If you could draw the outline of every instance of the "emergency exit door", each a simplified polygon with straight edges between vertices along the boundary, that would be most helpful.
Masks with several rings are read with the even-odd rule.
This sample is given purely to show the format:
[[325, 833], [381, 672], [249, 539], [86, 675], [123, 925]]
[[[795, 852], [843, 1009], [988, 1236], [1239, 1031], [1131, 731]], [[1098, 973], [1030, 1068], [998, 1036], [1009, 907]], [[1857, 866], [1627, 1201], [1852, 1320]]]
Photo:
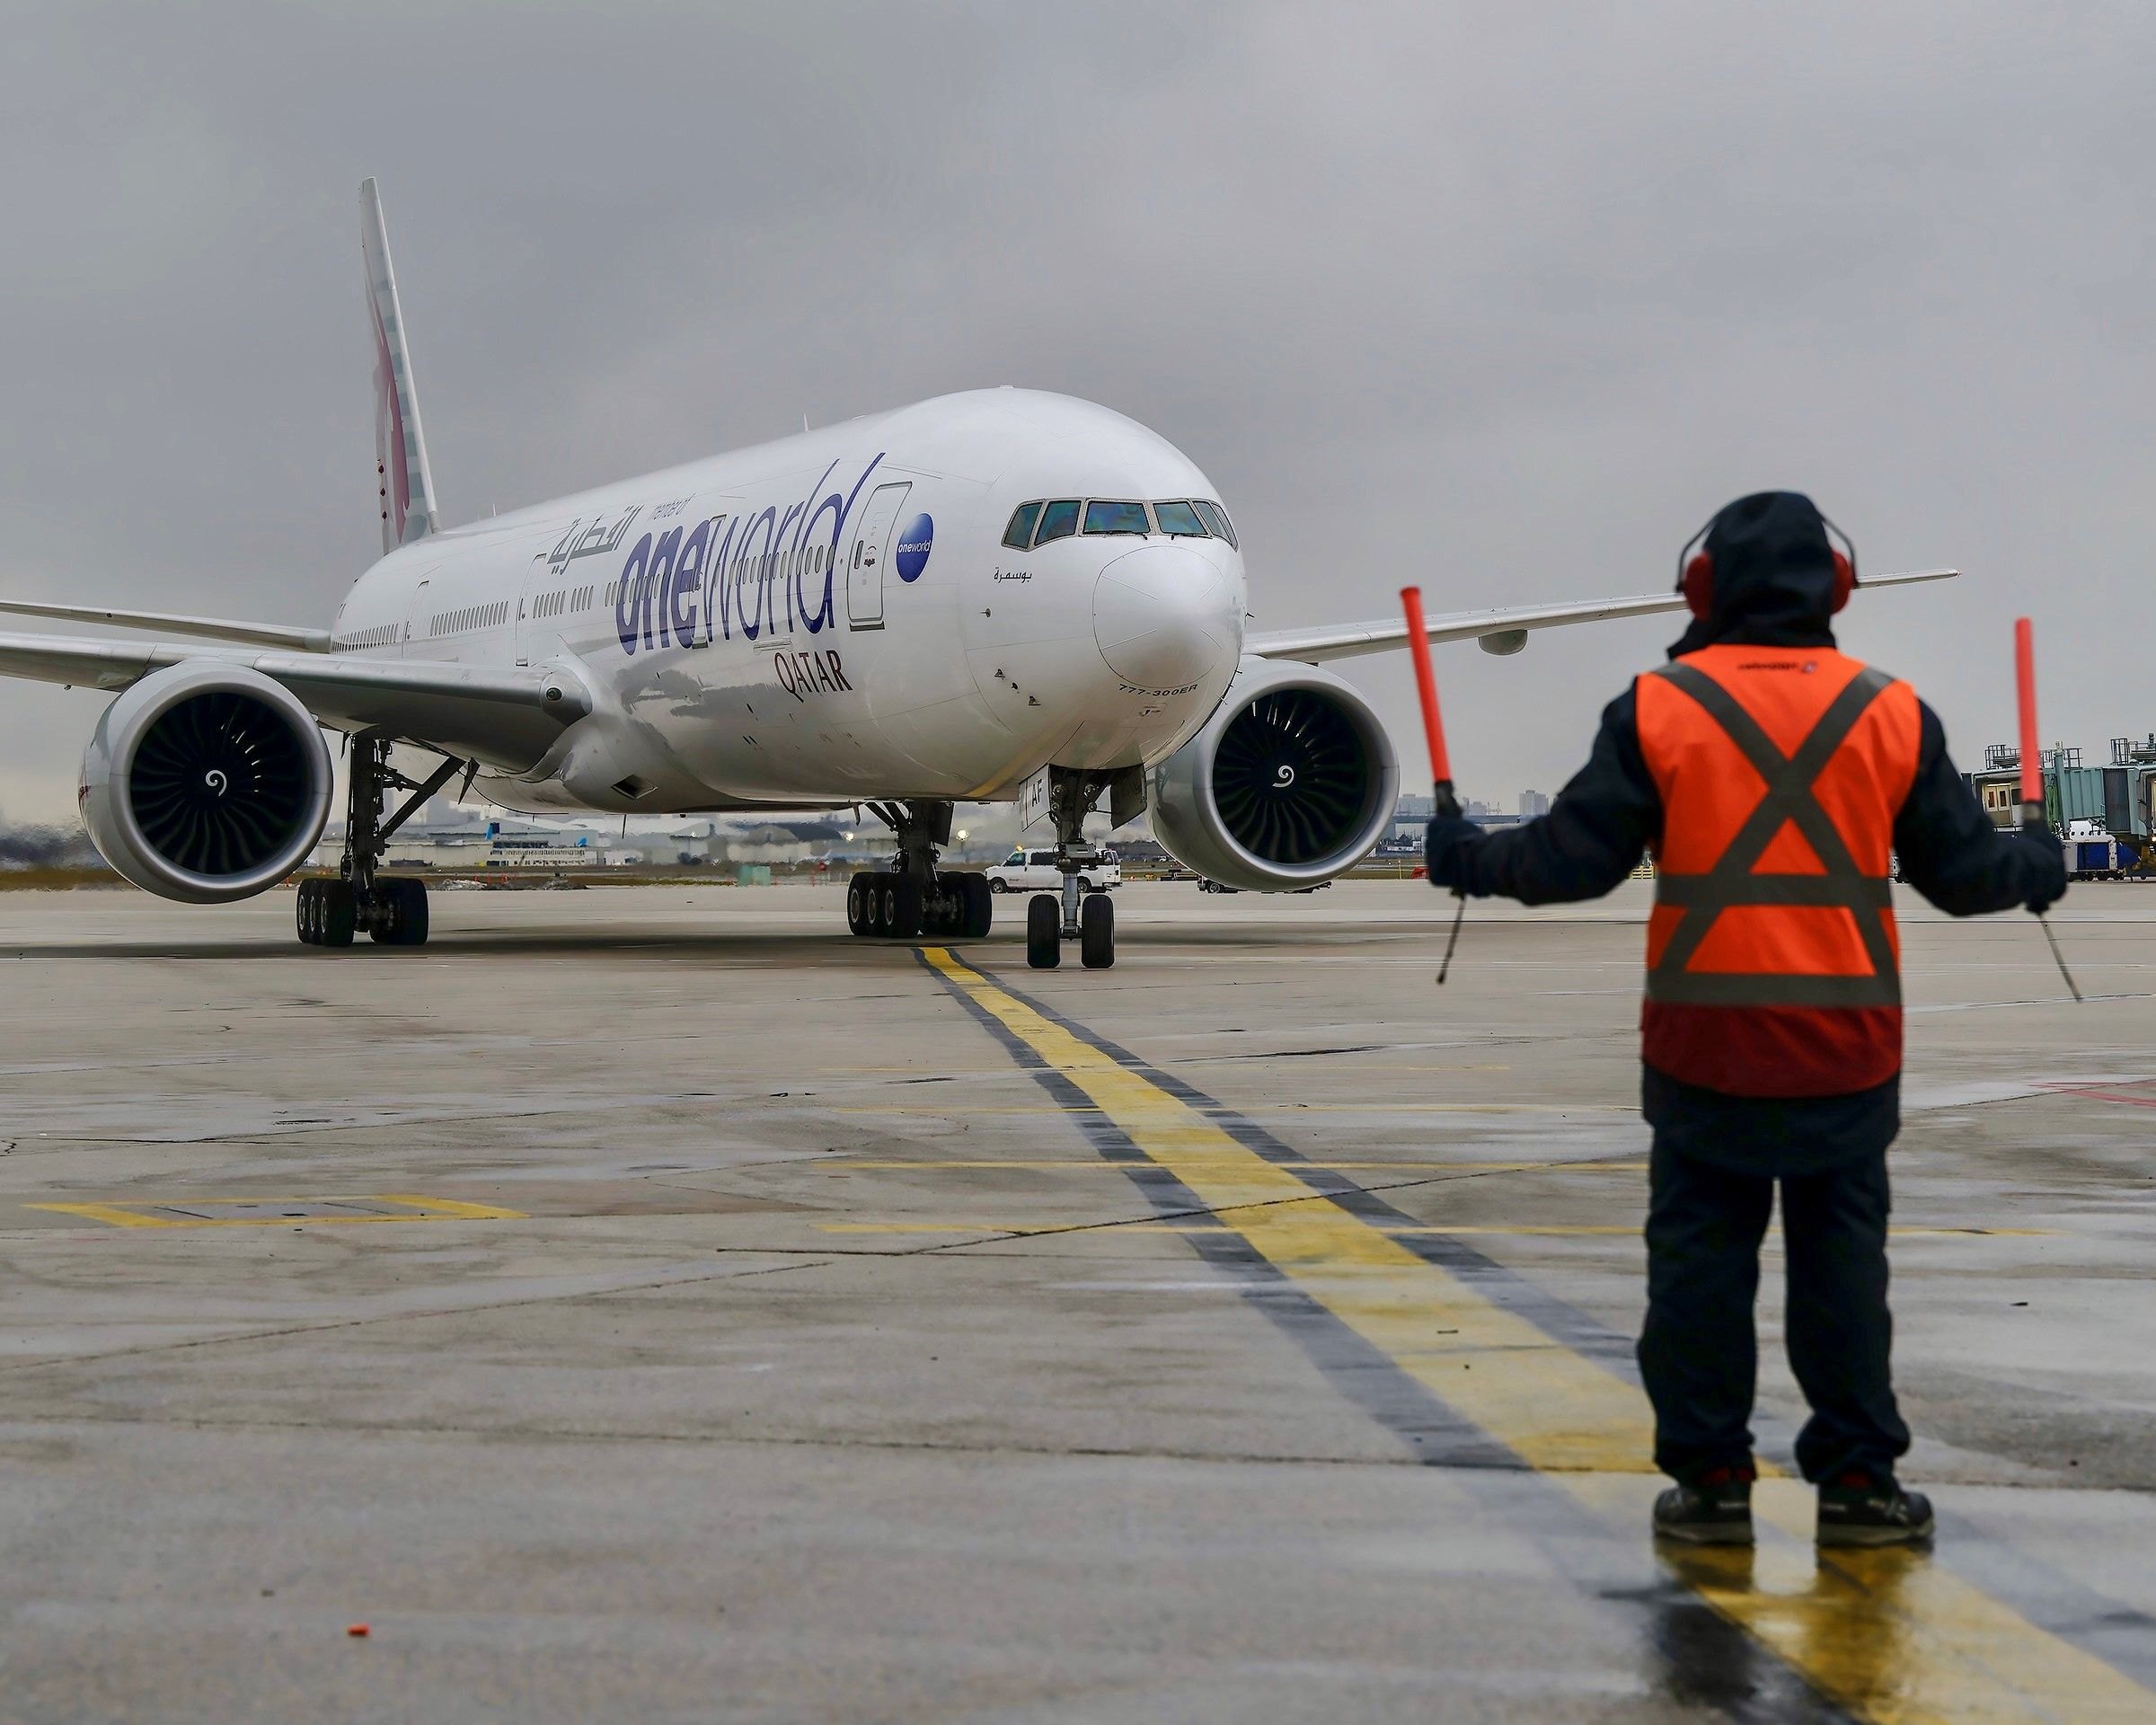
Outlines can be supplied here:
[[902, 503], [910, 489], [910, 482], [897, 482], [877, 488], [868, 501], [848, 553], [847, 574], [847, 606], [849, 624], [855, 629], [880, 628], [883, 624], [883, 573], [891, 537]]

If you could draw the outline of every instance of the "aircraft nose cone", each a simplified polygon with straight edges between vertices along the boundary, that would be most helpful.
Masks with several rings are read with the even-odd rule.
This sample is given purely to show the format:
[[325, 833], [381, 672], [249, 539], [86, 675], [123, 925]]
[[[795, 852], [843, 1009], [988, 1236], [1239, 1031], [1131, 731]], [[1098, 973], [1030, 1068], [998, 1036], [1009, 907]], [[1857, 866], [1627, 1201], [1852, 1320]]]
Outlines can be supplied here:
[[1125, 682], [1150, 693], [1173, 693], [1200, 683], [1235, 650], [1233, 601], [1227, 578], [1204, 556], [1174, 545], [1148, 545], [1115, 559], [1103, 569], [1096, 583], [1093, 609], [1096, 641], [1106, 663]]

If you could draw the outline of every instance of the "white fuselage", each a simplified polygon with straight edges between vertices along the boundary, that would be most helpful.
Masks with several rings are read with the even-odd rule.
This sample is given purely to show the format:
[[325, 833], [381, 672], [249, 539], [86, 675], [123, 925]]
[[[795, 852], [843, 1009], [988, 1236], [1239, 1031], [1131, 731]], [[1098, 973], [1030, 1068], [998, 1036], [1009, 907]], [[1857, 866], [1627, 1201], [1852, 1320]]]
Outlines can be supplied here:
[[759, 804], [837, 804], [880, 798], [1003, 799], [1045, 765], [1107, 769], [1158, 762], [1195, 732], [1224, 695], [1241, 653], [1246, 584], [1240, 552], [1223, 537], [1121, 533], [1079, 531], [1026, 550], [1003, 543], [1014, 509], [1029, 501], [1218, 500], [1206, 476], [1170, 443], [1121, 415], [1073, 398], [1003, 387], [954, 394], [569, 497], [399, 547], [355, 583], [333, 624], [339, 650], [390, 658], [564, 668], [591, 693], [594, 710], [528, 771], [490, 770], [488, 793], [510, 808], [673, 811]]

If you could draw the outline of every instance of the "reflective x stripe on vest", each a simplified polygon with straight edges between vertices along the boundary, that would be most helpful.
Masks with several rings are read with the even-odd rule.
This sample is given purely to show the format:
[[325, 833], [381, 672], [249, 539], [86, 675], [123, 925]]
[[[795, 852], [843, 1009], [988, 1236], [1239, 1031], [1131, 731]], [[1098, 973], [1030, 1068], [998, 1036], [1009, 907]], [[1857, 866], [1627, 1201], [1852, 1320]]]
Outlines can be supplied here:
[[[1705, 874], [1659, 875], [1656, 898], [1683, 912], [1647, 979], [1647, 998], [1655, 1003], [1720, 1006], [1895, 1007], [1901, 1001], [1898, 970], [1886, 917], [1892, 901], [1888, 880], [1863, 874], [1834, 822], [1814, 796], [1815, 782], [1868, 709], [1895, 680], [1874, 668], [1860, 671], [1827, 708], [1793, 755], [1786, 756], [1738, 702], [1717, 681], [1694, 667], [1676, 662], [1649, 674], [1665, 678], [1699, 704], [1765, 782], [1766, 793], [1712, 867]], [[1723, 910], [1750, 906], [1844, 907], [1851, 914], [1872, 969], [1869, 975], [1692, 972], [1686, 969]], [[1762, 874], [1752, 871], [1786, 822], [1795, 824], [1824, 868], [1818, 874]]]

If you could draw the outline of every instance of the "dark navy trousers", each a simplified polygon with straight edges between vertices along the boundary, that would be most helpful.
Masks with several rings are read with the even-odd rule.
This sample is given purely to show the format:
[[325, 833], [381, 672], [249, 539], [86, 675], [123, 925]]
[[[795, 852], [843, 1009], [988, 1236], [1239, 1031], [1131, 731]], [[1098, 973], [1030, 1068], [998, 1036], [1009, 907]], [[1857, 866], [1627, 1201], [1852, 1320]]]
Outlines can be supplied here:
[[1750, 1464], [1756, 1367], [1754, 1314], [1760, 1246], [1780, 1185], [1787, 1270], [1786, 1340], [1790, 1364], [1812, 1412], [1796, 1444], [1803, 1476], [1816, 1482], [1858, 1468], [1886, 1480], [1910, 1443], [1891, 1384], [1886, 1233], [1889, 1191], [1884, 1149], [1818, 1172], [1780, 1178], [1740, 1172], [1673, 1149], [1658, 1133], [1651, 1154], [1648, 1220], [1648, 1309], [1637, 1355], [1657, 1420], [1656, 1464], [1681, 1482], [1719, 1465]]

